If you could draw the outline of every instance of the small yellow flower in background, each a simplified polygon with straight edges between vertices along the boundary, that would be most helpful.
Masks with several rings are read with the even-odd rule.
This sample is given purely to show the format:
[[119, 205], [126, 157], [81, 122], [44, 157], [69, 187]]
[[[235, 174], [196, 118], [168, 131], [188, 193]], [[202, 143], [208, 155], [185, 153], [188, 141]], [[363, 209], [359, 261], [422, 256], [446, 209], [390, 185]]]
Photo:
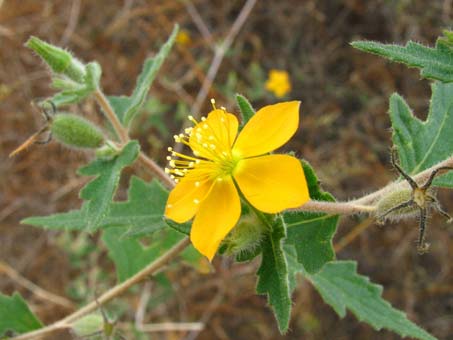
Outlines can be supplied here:
[[276, 97], [280, 98], [285, 96], [291, 89], [291, 83], [289, 78], [289, 74], [286, 71], [282, 70], [271, 69], [269, 72], [268, 79], [266, 82], [265, 86], [267, 90], [273, 93]]
[[189, 31], [185, 30], [186, 29], [181, 29], [178, 33], [175, 39], [176, 43], [182, 46], [186, 46], [190, 44], [191, 44], [192, 40]]
[[238, 119], [224, 109], [216, 109], [213, 102], [214, 110], [198, 122], [189, 115], [189, 119], [196, 125], [185, 130], [186, 134], [175, 135], [175, 141], [188, 145], [194, 153], [194, 157], [176, 152], [169, 148], [172, 155], [168, 157], [170, 168], [165, 169], [178, 184], [171, 192], [167, 202], [165, 216], [179, 223], [186, 222], [195, 216], [192, 226], [190, 237], [195, 248], [211, 261], [214, 256], [220, 243], [236, 224], [240, 217], [242, 209], [238, 189], [251, 205], [264, 213], [276, 213], [286, 209], [301, 206], [309, 200], [308, 189], [304, 173], [299, 160], [289, 155], [268, 154], [288, 141], [298, 128], [300, 101], [290, 101], [267, 106], [259, 110], [249, 121], [238, 135]]

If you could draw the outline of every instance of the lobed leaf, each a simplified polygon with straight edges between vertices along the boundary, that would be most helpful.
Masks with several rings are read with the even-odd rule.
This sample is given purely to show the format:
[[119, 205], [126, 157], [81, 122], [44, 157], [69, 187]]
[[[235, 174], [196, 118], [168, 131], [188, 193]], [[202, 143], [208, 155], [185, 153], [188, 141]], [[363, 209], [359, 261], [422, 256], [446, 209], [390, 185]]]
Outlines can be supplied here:
[[288, 278], [287, 263], [282, 248], [284, 239], [286, 235], [286, 227], [283, 218], [278, 214], [272, 224], [272, 229], [263, 240], [262, 245], [262, 259], [260, 267], [257, 273], [258, 279], [256, 290], [258, 294], [267, 294], [269, 304], [272, 308], [278, 323], [279, 330], [283, 333], [287, 331], [289, 325], [291, 310], [291, 301], [288, 283]]
[[85, 200], [81, 209], [47, 216], [33, 217], [26, 218], [21, 222], [28, 224], [39, 226], [46, 228], [93, 231], [109, 225], [108, 216], [110, 215], [113, 204], [113, 198], [118, 186], [120, 175], [123, 169], [134, 162], [138, 155], [139, 151], [139, 144], [135, 141], [131, 141], [126, 145], [118, 156], [111, 160], [96, 160], [84, 168], [80, 169], [80, 174], [88, 176], [98, 176], [81, 190], [80, 197]]
[[368, 41], [357, 41], [350, 44], [354, 47], [363, 51], [382, 56], [393, 61], [403, 63], [411, 67], [420, 68], [422, 77], [438, 80], [445, 82], [453, 82], [453, 32], [449, 31], [444, 31], [444, 37], [438, 38], [434, 48], [430, 48], [418, 43], [410, 41], [404, 46], [392, 44], [383, 44], [378, 42]]
[[[402, 168], [411, 174], [415, 174], [434, 165], [439, 162], [453, 155], [453, 84], [445, 84], [437, 82], [431, 85], [432, 91], [432, 97], [429, 112], [426, 121], [422, 121], [415, 117], [408, 105], [402, 97], [397, 94], [393, 94], [390, 99], [390, 116], [393, 130], [392, 137], [393, 143], [397, 148]], [[436, 186], [449, 187], [453, 187], [453, 174], [447, 174], [436, 179], [434, 183]]]
[[371, 283], [368, 278], [357, 273], [357, 264], [353, 261], [335, 261], [327, 264], [317, 273], [313, 275], [306, 273], [305, 276], [311, 282], [321, 295], [325, 302], [331, 305], [337, 314], [341, 317], [346, 316], [346, 309], [350, 310], [358, 319], [371, 325], [374, 329], [379, 330], [385, 328], [399, 334], [403, 337], [407, 336], [422, 340], [435, 340], [437, 339], [421, 328], [410, 321], [404, 313], [392, 307], [391, 304], [382, 298], [382, 286]]
[[11, 331], [17, 333], [23, 333], [35, 330], [41, 328], [43, 325], [35, 315], [31, 311], [19, 293], [15, 293], [11, 296], [0, 294], [0, 336], [4, 335], [6, 332]]
[[[306, 271], [310, 273], [314, 273], [320, 270], [324, 264], [335, 259], [335, 254], [332, 243], [332, 239], [336, 229], [339, 217], [336, 215], [330, 215], [322, 213], [290, 212], [285, 212], [283, 215], [287, 228], [287, 237], [285, 243], [295, 248], [297, 256], [297, 261], [302, 264]], [[302, 161], [304, 172], [306, 177], [311, 200], [328, 201], [335, 201], [332, 195], [320, 189], [318, 180], [313, 170], [308, 162]]]

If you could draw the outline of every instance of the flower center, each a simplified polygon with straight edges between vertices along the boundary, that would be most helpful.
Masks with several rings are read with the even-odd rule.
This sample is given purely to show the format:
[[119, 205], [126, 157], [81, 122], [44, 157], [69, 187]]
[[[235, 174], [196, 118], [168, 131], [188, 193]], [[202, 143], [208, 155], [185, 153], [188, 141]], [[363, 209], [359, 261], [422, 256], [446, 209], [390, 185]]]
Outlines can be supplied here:
[[221, 179], [232, 175], [237, 165], [241, 159], [238, 155], [233, 155], [232, 148], [236, 134], [237, 126], [233, 126], [233, 122], [224, 108], [216, 109], [213, 102], [214, 110], [209, 113], [208, 117], [202, 117], [200, 122], [196, 121], [192, 116], [187, 117], [195, 125], [185, 129], [184, 133], [174, 136], [175, 142], [189, 146], [193, 152], [193, 156], [186, 155], [169, 148], [170, 155], [166, 158], [169, 162], [169, 167], [164, 170], [177, 182], [183, 177], [189, 177], [195, 181], [199, 181], [211, 179]]

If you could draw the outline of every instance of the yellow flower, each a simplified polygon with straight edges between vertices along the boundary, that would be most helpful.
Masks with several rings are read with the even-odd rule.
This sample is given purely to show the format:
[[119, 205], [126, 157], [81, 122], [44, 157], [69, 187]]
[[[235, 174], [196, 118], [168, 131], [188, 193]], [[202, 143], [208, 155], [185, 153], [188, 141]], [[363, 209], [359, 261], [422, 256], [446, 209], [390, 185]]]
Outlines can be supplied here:
[[300, 206], [309, 200], [308, 188], [303, 170], [298, 159], [288, 155], [268, 154], [288, 141], [298, 128], [300, 101], [290, 101], [267, 106], [259, 110], [249, 121], [238, 135], [238, 119], [223, 109], [215, 109], [198, 123], [189, 115], [189, 119], [194, 122], [195, 127], [186, 129], [186, 134], [175, 135], [175, 140], [189, 146], [194, 153], [193, 157], [176, 152], [169, 148], [171, 154], [168, 158], [171, 169], [165, 169], [177, 182], [168, 199], [165, 213], [166, 217], [180, 223], [186, 222], [194, 216], [190, 237], [195, 248], [211, 260], [215, 254], [220, 243], [236, 224], [241, 214], [241, 204], [238, 190], [252, 206], [265, 213], [276, 213], [286, 209]]
[[190, 44], [192, 41], [192, 40], [188, 30], [183, 29], [179, 31], [176, 37], [176, 43], [182, 46], [186, 46]]
[[273, 93], [276, 97], [280, 98], [285, 96], [291, 89], [291, 83], [287, 71], [271, 69], [269, 73], [268, 79], [266, 82], [265, 86], [267, 90]]

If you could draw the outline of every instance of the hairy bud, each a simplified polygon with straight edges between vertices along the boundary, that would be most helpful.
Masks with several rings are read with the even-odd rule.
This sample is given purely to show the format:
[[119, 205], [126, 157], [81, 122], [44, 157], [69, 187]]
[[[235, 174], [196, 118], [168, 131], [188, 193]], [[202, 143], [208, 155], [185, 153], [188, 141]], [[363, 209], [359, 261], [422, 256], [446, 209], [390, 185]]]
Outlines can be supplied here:
[[26, 46], [30, 48], [38, 54], [49, 66], [54, 73], [58, 74], [62, 74], [74, 81], [78, 83], [84, 83], [86, 74], [85, 65], [78, 60], [65, 50], [45, 42], [38, 38], [33, 36], [27, 41]]
[[58, 141], [67, 146], [77, 148], [97, 148], [104, 144], [104, 136], [100, 130], [91, 122], [79, 116], [73, 114], [59, 113], [53, 117], [50, 129], [54, 138]]
[[96, 333], [102, 331], [104, 327], [104, 321], [102, 315], [98, 313], [92, 313], [94, 314], [89, 314], [83, 317], [76, 321], [71, 325], [71, 329], [75, 334], [76, 336], [80, 337], [84, 337], [91, 336]]
[[259, 245], [266, 231], [266, 227], [255, 215], [245, 215], [239, 222], [226, 238], [223, 243], [224, 252], [229, 255], [236, 255], [244, 253], [252, 253]]
[[[405, 207], [400, 208], [388, 213], [392, 209], [410, 200], [413, 194], [413, 190], [409, 188], [399, 189], [400, 190], [393, 191], [383, 196], [378, 202], [376, 208], [376, 215], [378, 219], [386, 219], [397, 221], [405, 218], [410, 217], [418, 213], [420, 211], [416, 205], [412, 205]], [[381, 217], [385, 215], [384, 218]]]

